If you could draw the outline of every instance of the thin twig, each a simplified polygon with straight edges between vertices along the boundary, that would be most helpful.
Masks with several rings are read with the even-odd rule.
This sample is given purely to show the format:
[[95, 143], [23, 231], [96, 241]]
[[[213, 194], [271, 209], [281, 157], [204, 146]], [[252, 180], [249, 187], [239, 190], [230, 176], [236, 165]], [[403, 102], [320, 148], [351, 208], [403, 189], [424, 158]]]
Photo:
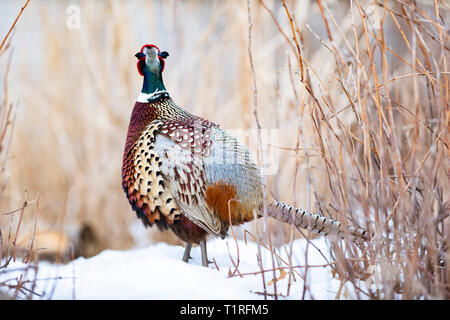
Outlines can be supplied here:
[[20, 17], [25, 9], [28, 5], [30, 1], [31, 0], [27, 0], [27, 1], [23, 7], [21, 9], [18, 15], [7, 33], [2, 42], [0, 45], [0, 52], [1, 52], [3, 47], [5, 43], [15, 26]]

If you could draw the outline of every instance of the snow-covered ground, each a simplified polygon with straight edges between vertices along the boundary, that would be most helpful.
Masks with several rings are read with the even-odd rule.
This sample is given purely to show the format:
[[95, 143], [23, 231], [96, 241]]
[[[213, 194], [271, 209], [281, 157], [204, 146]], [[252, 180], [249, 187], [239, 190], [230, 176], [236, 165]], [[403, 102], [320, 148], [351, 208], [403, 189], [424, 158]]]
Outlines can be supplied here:
[[[217, 265], [212, 264], [207, 268], [201, 267], [200, 247], [193, 247], [191, 253], [193, 259], [187, 264], [181, 261], [184, 249], [183, 247], [160, 243], [143, 248], [124, 251], [106, 250], [91, 258], [79, 258], [67, 264], [54, 264], [47, 262], [40, 262], [38, 266], [37, 283], [35, 291], [43, 296], [35, 298], [68, 299], [238, 299], [263, 299], [263, 285], [261, 273], [229, 277], [229, 273], [235, 270], [230, 257], [237, 263], [237, 249], [235, 240], [229, 238], [225, 240], [211, 239], [208, 243], [208, 255], [210, 260], [214, 259]], [[340, 282], [333, 278], [330, 267], [313, 267], [328, 263], [313, 245], [309, 245], [307, 259], [308, 267], [305, 299], [335, 299]], [[242, 273], [251, 273], [260, 271], [257, 260], [258, 247], [256, 243], [239, 240], [237, 244], [239, 249], [239, 263], [238, 270]], [[307, 243], [303, 238], [293, 242], [293, 265], [305, 265], [305, 252]], [[291, 285], [289, 299], [300, 299], [304, 288], [304, 282], [298, 274], [294, 274], [295, 278]], [[278, 293], [286, 296], [289, 279], [289, 275], [284, 276], [277, 270], [277, 287]], [[272, 269], [272, 259], [269, 251], [261, 247], [264, 268]], [[269, 293], [274, 293], [273, 272], [265, 272], [266, 289]], [[328, 259], [327, 242], [321, 238], [312, 241]], [[5, 274], [0, 273], [0, 282], [19, 275], [24, 271], [10, 271]], [[277, 251], [286, 262], [289, 244]], [[9, 264], [9, 271], [26, 266], [19, 262]], [[303, 276], [305, 268], [294, 269]], [[351, 293], [347, 298], [352, 298]]]

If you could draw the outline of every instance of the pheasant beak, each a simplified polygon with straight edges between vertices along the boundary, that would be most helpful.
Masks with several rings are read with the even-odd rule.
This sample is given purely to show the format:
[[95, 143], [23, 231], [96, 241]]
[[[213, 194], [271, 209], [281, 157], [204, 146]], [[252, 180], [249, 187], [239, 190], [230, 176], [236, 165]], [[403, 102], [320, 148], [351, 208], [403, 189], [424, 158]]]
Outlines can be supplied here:
[[153, 61], [157, 60], [157, 56], [159, 52], [159, 51], [157, 48], [153, 47], [148, 47], [149, 48], [145, 48], [143, 51], [149, 61]]

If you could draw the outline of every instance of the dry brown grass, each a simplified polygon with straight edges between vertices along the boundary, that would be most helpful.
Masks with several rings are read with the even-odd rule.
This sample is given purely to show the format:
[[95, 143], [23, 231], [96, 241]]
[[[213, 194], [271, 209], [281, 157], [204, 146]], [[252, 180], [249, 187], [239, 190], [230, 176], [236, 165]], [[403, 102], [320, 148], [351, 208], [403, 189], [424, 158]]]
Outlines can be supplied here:
[[[448, 139], [449, 117], [448, 26], [446, 22], [449, 8], [441, 3], [421, 4], [405, 1], [394, 2], [380, 1], [376, 5], [368, 6], [368, 2], [355, 0], [345, 11], [347, 19], [340, 18], [330, 2], [316, 1], [326, 32], [321, 35], [307, 24], [303, 26], [293, 18], [288, 4], [285, 10], [291, 29], [285, 32], [293, 39], [291, 43], [296, 59], [297, 79], [295, 83], [304, 96], [297, 101], [300, 107], [305, 100], [306, 112], [300, 121], [309, 121], [315, 125], [311, 133], [314, 145], [320, 148], [319, 162], [306, 171], [313, 181], [319, 180], [326, 184], [329, 192], [325, 195], [319, 193], [314, 182], [312, 188], [317, 208], [327, 215], [336, 216], [363, 226], [374, 234], [372, 241], [359, 247], [347, 241], [332, 244], [332, 253], [336, 260], [332, 268], [343, 284], [352, 284], [359, 298], [436, 298], [450, 298], [448, 257], [450, 252], [449, 243], [449, 184]], [[313, 54], [309, 54], [307, 34], [315, 36], [322, 46]], [[368, 290], [361, 288], [359, 280], [367, 280], [372, 283]], [[334, 72], [323, 73], [325, 68]]]
[[[267, 192], [285, 202], [365, 227], [376, 235], [373, 241], [362, 247], [347, 242], [331, 243], [336, 276], [357, 289], [359, 280], [379, 276], [383, 290], [357, 291], [360, 298], [449, 298], [449, 142], [449, 6], [443, 1], [346, 1], [286, 1], [286, 8], [278, 1], [252, 1], [252, 50], [258, 94], [258, 112], [262, 128], [278, 129], [279, 141], [272, 142], [278, 152], [279, 172], [267, 177]], [[229, 129], [254, 129], [252, 79], [247, 49], [248, 33], [246, 1], [109, 1], [105, 2], [79, 1], [81, 28], [72, 30], [66, 27], [68, 2], [35, 1], [26, 11], [12, 41], [13, 52], [6, 105], [18, 103], [17, 116], [5, 171], [10, 179], [2, 184], [0, 212], [8, 212], [23, 205], [25, 191], [29, 199], [40, 199], [38, 230], [60, 232], [70, 238], [81, 255], [92, 255], [105, 248], [124, 249], [135, 245], [137, 237], [180, 243], [170, 235], [153, 229], [146, 233], [139, 227], [120, 186], [120, 170], [128, 120], [141, 83], [135, 68], [134, 53], [145, 43], [154, 43], [170, 53], [164, 74], [165, 84], [178, 104]], [[269, 222], [274, 247], [300, 236], [290, 227]], [[32, 234], [34, 217], [30, 214], [23, 217], [22, 232]], [[0, 228], [5, 231], [11, 222], [0, 215]], [[4, 55], [0, 60], [1, 76], [8, 70]], [[379, 236], [392, 238], [388, 245]]]
[[[33, 289], [36, 282], [37, 267], [36, 262], [38, 256], [35, 249], [35, 241], [39, 203], [39, 195], [35, 200], [29, 201], [25, 196], [25, 200], [20, 208], [7, 212], [1, 213], [0, 236], [0, 274], [7, 277], [0, 280], [0, 300], [16, 299], [20, 293], [25, 298], [31, 298], [35, 293]], [[3, 84], [2, 99], [0, 105], [0, 200], [8, 189], [10, 175], [7, 168], [9, 157], [10, 145], [13, 136], [16, 112], [16, 109], [10, 101], [9, 96], [9, 88], [8, 83], [11, 66], [12, 51], [10, 49], [10, 42], [8, 41], [13, 30], [30, 1], [28, 0], [21, 9], [19, 13], [0, 43], [0, 59], [5, 62], [5, 72], [1, 76]], [[20, 232], [26, 211], [29, 206], [34, 206], [34, 210], [33, 229], [26, 239], [19, 240]], [[21, 256], [25, 266], [19, 273], [19, 276], [12, 276], [9, 264], [17, 259], [19, 254]], [[8, 219], [10, 228], [6, 228], [6, 223]], [[33, 274], [26, 280], [25, 280], [32, 272]]]

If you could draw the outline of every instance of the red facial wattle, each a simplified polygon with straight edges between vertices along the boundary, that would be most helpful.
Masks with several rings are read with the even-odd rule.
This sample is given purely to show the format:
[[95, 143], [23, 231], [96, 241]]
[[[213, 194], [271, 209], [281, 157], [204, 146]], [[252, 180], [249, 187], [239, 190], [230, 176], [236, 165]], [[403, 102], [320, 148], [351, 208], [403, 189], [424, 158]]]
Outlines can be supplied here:
[[[163, 72], [165, 66], [165, 62], [163, 58], [160, 55], [159, 57], [160, 50], [156, 45], [152, 44], [144, 44], [139, 52], [143, 53], [144, 48], [149, 48], [153, 47], [157, 49], [158, 53], [158, 58], [160, 62], [161, 66], [161, 72]], [[137, 63], [137, 68], [140, 75], [143, 76], [143, 74], [139, 66], [140, 62], [146, 59], [145, 54], [144, 57], [140, 58]]]

